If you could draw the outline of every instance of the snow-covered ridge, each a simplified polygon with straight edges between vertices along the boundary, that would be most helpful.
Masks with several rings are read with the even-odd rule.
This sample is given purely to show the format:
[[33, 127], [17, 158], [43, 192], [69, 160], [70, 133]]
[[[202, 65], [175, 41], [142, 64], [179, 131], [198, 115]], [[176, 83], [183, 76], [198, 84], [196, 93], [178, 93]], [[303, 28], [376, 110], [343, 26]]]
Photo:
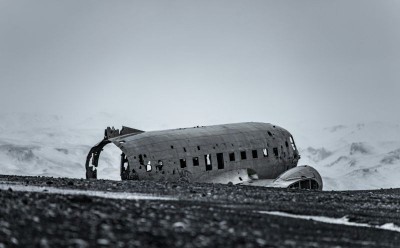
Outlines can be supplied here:
[[[87, 154], [92, 146], [100, 141], [103, 137], [104, 128], [110, 123], [113, 117], [106, 115], [99, 115], [94, 118], [90, 118], [76, 121], [58, 116], [53, 116], [33, 114], [2, 114], [0, 117], [0, 174], [21, 175], [44, 176], [79, 178], [85, 178], [85, 162]], [[99, 178], [115, 179], [119, 180], [119, 158], [120, 150], [116, 147], [111, 145], [106, 147], [101, 156], [99, 172]]]
[[[400, 187], [400, 125], [380, 122], [367, 123], [350, 125], [339, 125], [325, 128], [321, 127], [303, 127], [299, 125], [294, 128], [289, 128], [294, 137], [302, 158], [298, 165], [307, 164], [316, 168], [323, 177], [325, 190], [344, 190], [389, 188]], [[0, 174], [33, 175], [79, 178], [85, 178], [85, 170], [84, 165], [87, 154], [91, 147], [102, 139], [104, 128], [110, 125], [121, 125], [116, 120], [123, 119], [107, 114], [102, 114], [80, 120], [72, 120], [65, 117], [28, 114], [0, 114]], [[100, 157], [98, 178], [119, 180], [119, 149], [112, 145], [105, 147]], [[138, 125], [127, 123], [125, 125], [141, 128], [146, 125]]]
[[345, 125], [302, 131], [307, 135], [307, 139], [300, 139], [299, 149], [302, 157], [299, 164], [308, 164], [316, 167], [323, 177], [325, 190], [367, 189], [388, 188], [400, 187], [400, 180], [398, 180], [400, 173], [400, 126], [396, 124], [392, 124], [380, 122], [372, 122], [343, 126]]

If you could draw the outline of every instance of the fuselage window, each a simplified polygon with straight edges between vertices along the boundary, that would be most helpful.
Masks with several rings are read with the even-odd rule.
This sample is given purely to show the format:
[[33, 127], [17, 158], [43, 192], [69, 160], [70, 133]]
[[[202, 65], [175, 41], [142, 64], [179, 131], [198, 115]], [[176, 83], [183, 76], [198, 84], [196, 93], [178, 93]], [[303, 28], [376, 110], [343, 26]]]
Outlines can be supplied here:
[[158, 164], [156, 165], [156, 169], [157, 169], [161, 171], [163, 166], [163, 162], [160, 160], [158, 160]]
[[246, 158], [246, 151], [241, 151], [240, 154], [241, 156], [241, 160], [246, 160], [247, 156]]
[[265, 148], [263, 150], [263, 155], [264, 157], [268, 157], [268, 150], [269, 149]]
[[198, 157], [193, 157], [193, 166], [199, 166], [199, 161]]
[[279, 157], [279, 155], [278, 148], [274, 147], [276, 148], [273, 148], [273, 152], [275, 156], [275, 157]]
[[258, 155], [257, 150], [252, 150], [252, 157], [254, 158], [258, 158]]
[[235, 153], [231, 152], [233, 153], [229, 153], [230, 162], [231, 161], [235, 161]]
[[272, 133], [269, 131], [268, 130], [268, 135], [272, 137]]
[[184, 152], [186, 152], [186, 148], [185, 147], [183, 148]]
[[180, 159], [180, 166], [181, 168], [185, 168], [186, 166], [186, 159]]
[[175, 146], [171, 145], [171, 149], [175, 148], [173, 147]]
[[288, 149], [288, 143], [289, 142], [285, 141], [285, 145]]
[[129, 165], [127, 157], [123, 152], [121, 155], [121, 165], [120, 163], [121, 167], [121, 171], [122, 169], [123, 167], [123, 170], [127, 170], [127, 169]]
[[200, 150], [200, 146], [197, 146], [197, 149]]
[[204, 154], [206, 169], [206, 171], [211, 170], [212, 170], [212, 163], [211, 156], [210, 154], [206, 154], [205, 156]]
[[146, 166], [146, 171], [148, 172], [152, 171], [152, 168], [151, 161], [148, 161], [148, 164]]
[[139, 154], [139, 161], [140, 165], [144, 165], [144, 160], [142, 154]]
[[224, 167], [224, 162], [223, 153], [217, 153], [217, 159], [218, 169], [223, 169]]

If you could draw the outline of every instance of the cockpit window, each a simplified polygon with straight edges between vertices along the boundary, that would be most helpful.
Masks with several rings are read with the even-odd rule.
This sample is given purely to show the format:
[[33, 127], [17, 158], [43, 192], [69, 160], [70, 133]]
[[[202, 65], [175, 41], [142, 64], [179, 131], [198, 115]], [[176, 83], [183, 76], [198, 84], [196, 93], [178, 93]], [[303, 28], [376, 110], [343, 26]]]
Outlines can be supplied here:
[[319, 188], [319, 185], [317, 181], [312, 179], [305, 179], [307, 180], [298, 181], [290, 185], [288, 188], [293, 189], [315, 189], [315, 190]]

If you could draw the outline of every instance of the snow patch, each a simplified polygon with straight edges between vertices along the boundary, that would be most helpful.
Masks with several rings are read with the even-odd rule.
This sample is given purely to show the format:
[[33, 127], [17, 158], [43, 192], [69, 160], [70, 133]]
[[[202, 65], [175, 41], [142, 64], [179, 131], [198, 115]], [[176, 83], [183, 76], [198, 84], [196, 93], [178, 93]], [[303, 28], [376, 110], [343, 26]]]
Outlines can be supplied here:
[[386, 164], [396, 164], [394, 163], [400, 164], [400, 149], [399, 149], [392, 151], [387, 154], [381, 161], [381, 163]]
[[352, 143], [350, 147], [350, 155], [353, 155], [358, 153], [361, 154], [370, 154], [372, 149], [363, 142], [355, 142], [357, 143]]
[[340, 131], [338, 130], [342, 130], [346, 128], [346, 126], [342, 125], [335, 125], [337, 126], [329, 127], [330, 128], [326, 128], [324, 129], [332, 133], [335, 132]]
[[364, 223], [351, 222], [347, 216], [345, 216], [341, 218], [335, 218], [323, 216], [322, 216], [300, 215], [277, 211], [259, 211], [259, 213], [264, 214], [279, 216], [291, 218], [310, 220], [324, 223], [349, 226], [362, 227], [381, 229], [386, 230], [400, 232], [400, 227], [395, 225], [392, 223], [387, 223], [383, 225], [377, 226], [379, 225], [372, 225]]
[[98, 197], [112, 199], [138, 200], [177, 200], [177, 198], [166, 196], [156, 196], [147, 194], [143, 194], [122, 192], [113, 192], [99, 191], [85, 190], [65, 189], [52, 187], [28, 186], [14, 184], [2, 183], [0, 181], [0, 190], [9, 190], [27, 192], [33, 192], [53, 194], [74, 195], [84, 195], [94, 197]]
[[316, 148], [308, 147], [307, 150], [308, 155], [307, 156], [314, 161], [319, 161], [324, 159], [328, 157], [332, 154], [332, 152], [328, 151], [324, 148], [314, 149]]

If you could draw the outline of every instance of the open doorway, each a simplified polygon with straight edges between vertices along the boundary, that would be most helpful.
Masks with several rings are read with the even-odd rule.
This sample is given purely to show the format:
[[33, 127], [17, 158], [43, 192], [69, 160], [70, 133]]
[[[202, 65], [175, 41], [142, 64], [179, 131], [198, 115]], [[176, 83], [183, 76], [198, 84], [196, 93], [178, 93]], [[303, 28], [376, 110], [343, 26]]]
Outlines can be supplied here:
[[[117, 180], [121, 180], [121, 154], [122, 152], [120, 148], [119, 148], [115, 145], [111, 143], [112, 144], [106, 145], [103, 149], [103, 150], [100, 155], [97, 170], [97, 178], [100, 179]], [[127, 163], [125, 163], [125, 166], [127, 166]]]

